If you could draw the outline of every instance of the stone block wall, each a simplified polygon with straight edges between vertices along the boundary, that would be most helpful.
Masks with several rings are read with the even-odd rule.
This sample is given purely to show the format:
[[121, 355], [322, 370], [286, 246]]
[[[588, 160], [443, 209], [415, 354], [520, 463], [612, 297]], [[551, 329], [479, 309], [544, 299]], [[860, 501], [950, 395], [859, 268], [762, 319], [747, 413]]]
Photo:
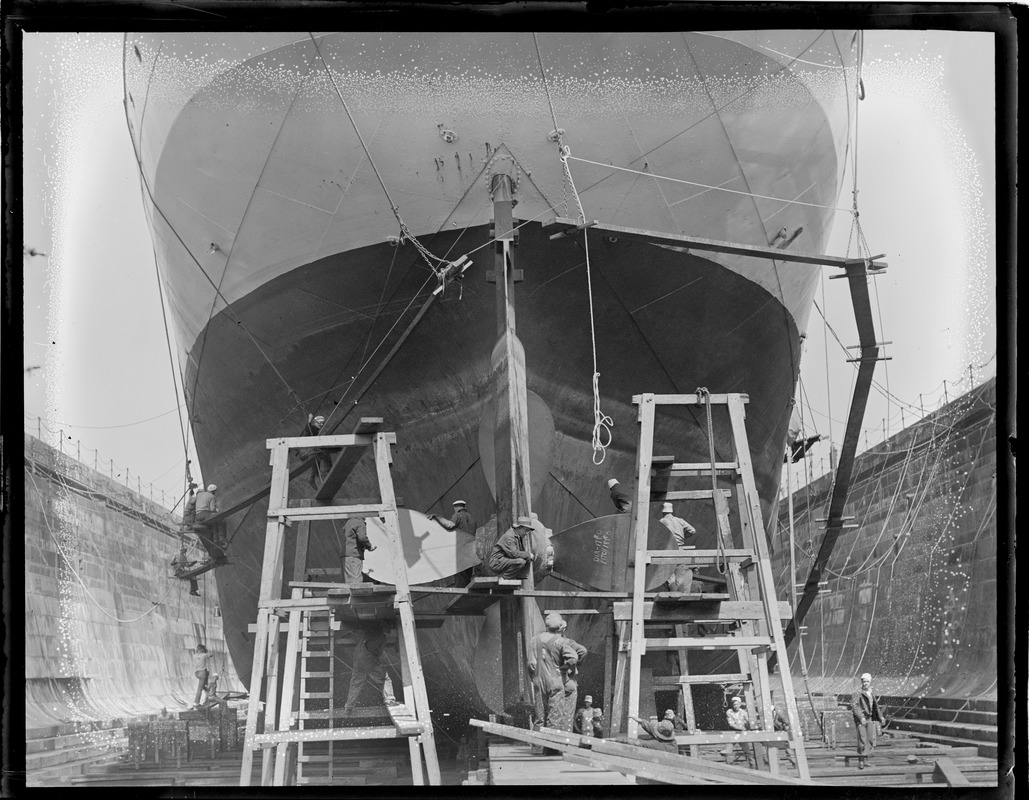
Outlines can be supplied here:
[[82, 720], [124, 718], [180, 708], [192, 703], [196, 686], [191, 657], [197, 642], [204, 642], [213, 656], [213, 670], [222, 673], [222, 690], [242, 690], [225, 648], [216, 584], [211, 572], [201, 578], [201, 597], [189, 596], [189, 583], [173, 578], [169, 561], [178, 550], [178, 521], [166, 510], [31, 437], [26, 437], [25, 490], [25, 660], [27, 727]]

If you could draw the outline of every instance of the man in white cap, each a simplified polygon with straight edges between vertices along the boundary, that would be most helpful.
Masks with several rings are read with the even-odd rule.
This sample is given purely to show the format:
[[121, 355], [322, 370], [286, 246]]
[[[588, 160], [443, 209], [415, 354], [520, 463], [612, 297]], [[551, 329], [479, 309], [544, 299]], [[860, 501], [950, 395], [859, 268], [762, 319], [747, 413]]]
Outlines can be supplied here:
[[[741, 697], [736, 695], [731, 698], [730, 707], [726, 709], [726, 719], [730, 729], [743, 732], [753, 729], [753, 725], [748, 712], [743, 706]], [[746, 755], [749, 767], [754, 770], [757, 766], [753, 743], [745, 742], [740, 745]]]
[[466, 508], [468, 504], [463, 500], [457, 500], [453, 502], [454, 509], [454, 513], [450, 520], [454, 524], [456, 528], [470, 535], [474, 536], [476, 531], [475, 523]]
[[218, 489], [217, 485], [211, 483], [204, 490], [197, 493], [196, 500], [196, 516], [197, 534], [211, 558], [217, 561], [223, 561], [226, 557], [220, 541], [220, 524], [211, 525], [207, 522], [218, 513], [218, 506], [215, 493]]
[[631, 509], [632, 503], [630, 495], [624, 490], [617, 479], [611, 478], [607, 483], [610, 490], [610, 495], [618, 513], [628, 513]]
[[575, 719], [574, 731], [587, 736], [592, 736], [593, 732], [593, 724], [594, 710], [592, 706], [593, 699], [591, 695], [586, 695], [583, 700], [584, 706], [576, 712]]
[[515, 525], [497, 539], [491, 551], [488, 561], [489, 569], [498, 577], [513, 579], [523, 579], [534, 558], [530, 544], [533, 528], [530, 517], [522, 516], [517, 518]]
[[[687, 521], [675, 515], [672, 502], [665, 502], [662, 507], [662, 517], [658, 521], [671, 532], [679, 550], [692, 549], [692, 546], [686, 544], [686, 540], [696, 535], [696, 531]], [[693, 570], [685, 565], [679, 564], [674, 567], [673, 575], [668, 579], [667, 584], [670, 591], [674, 592], [689, 593], [692, 587]]]
[[866, 672], [859, 676], [861, 689], [852, 695], [851, 703], [857, 736], [858, 769], [873, 766], [871, 759], [872, 752], [875, 746], [878, 731], [877, 724], [885, 724], [886, 720], [877, 701], [871, 690], [872, 676]]
[[[332, 451], [321, 448], [300, 448], [296, 451], [299, 458], [306, 460], [313, 456], [316, 460], [314, 468], [309, 474], [310, 485], [316, 489], [318, 479], [325, 479], [332, 465]], [[320, 436], [326, 420], [324, 416], [309, 414], [307, 423], [300, 436]]]
[[563, 635], [564, 621], [560, 614], [552, 611], [545, 619], [547, 631], [535, 635], [530, 641], [527, 651], [527, 665], [535, 687], [536, 714], [545, 726], [571, 732], [573, 725], [573, 717], [577, 701], [577, 668], [588, 653], [583, 646]]

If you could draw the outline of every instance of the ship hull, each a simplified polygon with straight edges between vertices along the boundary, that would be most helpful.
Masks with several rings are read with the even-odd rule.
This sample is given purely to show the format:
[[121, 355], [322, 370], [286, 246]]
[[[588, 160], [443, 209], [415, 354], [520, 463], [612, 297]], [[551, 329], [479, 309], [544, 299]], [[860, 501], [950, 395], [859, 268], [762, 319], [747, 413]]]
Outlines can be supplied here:
[[[632, 484], [637, 431], [632, 396], [641, 392], [688, 393], [696, 389], [748, 393], [747, 426], [765, 518], [777, 488], [778, 471], [796, 373], [799, 333], [781, 305], [763, 289], [708, 260], [649, 243], [598, 241], [591, 249], [594, 324], [603, 410], [616, 421], [603, 465], [593, 464], [592, 338], [583, 249], [573, 239], [555, 247], [539, 224], [522, 227], [514, 258], [526, 277], [517, 287], [518, 332], [525, 349], [528, 389], [543, 398], [555, 420], [553, 459], [534, 510], [555, 533], [613, 510], [606, 482], [611, 475]], [[397, 435], [392, 478], [405, 506], [429, 513], [448, 514], [454, 499], [465, 499], [480, 523], [493, 502], [477, 444], [484, 415], [490, 411], [490, 354], [496, 335], [494, 287], [477, 270], [435, 303], [370, 385], [348, 380], [376, 346], [388, 351], [401, 330], [382, 340], [397, 316], [342, 313], [336, 326], [306, 327], [326, 298], [354, 283], [367, 287], [369, 299], [384, 296], [380, 283], [396, 253], [385, 245], [319, 262], [274, 282], [213, 321], [198, 347], [205, 347], [204, 364], [231, 365], [231, 374], [187, 374], [187, 385], [219, 386], [218, 393], [198, 393], [194, 423], [202, 463], [216, 464], [219, 486], [235, 495], [255, 492], [270, 479], [264, 439], [288, 433], [278, 416], [286, 394], [234, 323], [232, 314], [245, 315], [257, 335], [272, 337], [286, 357], [288, 382], [302, 398], [348, 379], [338, 392], [340, 431], [363, 416], [379, 416]], [[241, 678], [247, 683], [252, 639], [244, 633], [257, 614], [256, 595], [230, 590], [259, 573], [263, 551], [265, 502], [229, 520], [232, 565], [216, 571], [223, 593], [226, 636]], [[439, 631], [425, 631], [422, 653], [445, 654], [426, 659], [428, 675], [466, 675], [461, 685], [471, 685], [480, 621], [456, 619]], [[700, 408], [670, 416], [655, 448], [691, 461], [708, 459], [706, 420]], [[339, 563], [338, 544], [329, 527], [312, 536], [309, 566]], [[700, 530], [700, 547], [713, 545], [714, 513], [702, 503], [685, 502], [679, 509]], [[360, 465], [348, 482], [346, 495], [365, 498], [378, 491], [371, 462]], [[383, 308], [404, 307], [425, 278], [417, 267], [397, 284]], [[731, 445], [725, 420], [715, 415], [715, 459], [731, 460]], [[605, 631], [577, 623], [572, 630], [590, 644], [599, 644]], [[470, 245], [485, 240], [486, 230], [463, 232]], [[290, 493], [311, 495], [306, 480], [296, 479]], [[600, 675], [585, 669], [584, 685], [600, 682]], [[325, 357], [350, 352], [351, 363]], [[287, 548], [285, 574], [292, 574], [291, 554]], [[494, 710], [501, 699], [487, 690]]]
[[[492, 264], [490, 180], [504, 170], [513, 177], [519, 238], [514, 248], [516, 330], [524, 349], [527, 387], [554, 426], [533, 511], [555, 532], [612, 511], [606, 479], [632, 484], [637, 431], [633, 394], [741, 391], [749, 396], [746, 427], [765, 518], [776, 495], [784, 440], [818, 268], [722, 255], [703, 257], [658, 243], [663, 232], [767, 246], [788, 225], [796, 249], [819, 253], [826, 240], [845, 162], [855, 45], [852, 32], [783, 31], [673, 34], [269, 35], [248, 40], [135, 36], [126, 39], [126, 106], [168, 300], [182, 350], [187, 401], [205, 478], [219, 484], [225, 506], [259, 491], [269, 480], [266, 438], [299, 433], [309, 413], [325, 414], [339, 432], [362, 416], [380, 417], [397, 435], [393, 473], [397, 493], [412, 510], [449, 514], [451, 501], [462, 498], [481, 525], [495, 507], [479, 444], [495, 410], [490, 361], [498, 335], [496, 285], [485, 281]], [[452, 620], [419, 634], [431, 698], [455, 718], [500, 709], [498, 613], [492, 608], [484, 617]], [[228, 519], [231, 564], [215, 571], [223, 595], [226, 639], [241, 679], [249, 682], [267, 503]], [[656, 439], [655, 451], [703, 461], [709, 452], [702, 410], [675, 411]], [[552, 240], [544, 221], [575, 215], [656, 233], [656, 241], [630, 241], [593, 233]], [[583, 691], [602, 693], [604, 624], [585, 615], [572, 620], [570, 631], [596, 654], [583, 665]], [[599, 408], [612, 419], [612, 439], [600, 466], [593, 451], [594, 373], [599, 373]], [[436, 269], [463, 254], [473, 261], [464, 278], [431, 301]], [[336, 565], [341, 552], [331, 528], [312, 535], [309, 565]], [[686, 503], [678, 510], [700, 530], [698, 544], [712, 544], [713, 511]], [[374, 494], [374, 473], [362, 464], [347, 483], [349, 497]], [[716, 458], [729, 460], [728, 425], [714, 420]], [[299, 479], [290, 495], [312, 493]]]

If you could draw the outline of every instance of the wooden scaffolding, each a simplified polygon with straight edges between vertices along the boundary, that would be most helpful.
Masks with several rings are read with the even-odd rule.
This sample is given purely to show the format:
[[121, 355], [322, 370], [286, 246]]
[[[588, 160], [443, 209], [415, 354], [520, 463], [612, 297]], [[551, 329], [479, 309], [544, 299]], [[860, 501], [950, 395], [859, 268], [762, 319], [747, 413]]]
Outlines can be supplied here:
[[[396, 499], [391, 473], [391, 445], [397, 441], [394, 433], [380, 431], [381, 418], [364, 418], [352, 434], [268, 439], [272, 476], [240, 786], [250, 785], [255, 751], [262, 750], [261, 786], [315, 782], [304, 776], [305, 764], [328, 760], [332, 780], [331, 752], [314, 755], [303, 752], [303, 744], [406, 737], [409, 743], [414, 785], [425, 784], [424, 763], [429, 785], [440, 785], [440, 772], [416, 634], [414, 613], [401, 541]], [[331, 647], [334, 616], [350, 622], [399, 621], [397, 633], [404, 702], [386, 705], [391, 724], [337, 726], [342, 714], [334, 700], [334, 662]], [[310, 521], [343, 519], [376, 516], [384, 523], [395, 580], [394, 586], [304, 582]], [[313, 501], [289, 501], [289, 450], [314, 447], [338, 452]], [[373, 452], [380, 496], [377, 502], [355, 501], [329, 505], [365, 451]], [[294, 575], [288, 599], [283, 597], [283, 562], [286, 530], [298, 521]], [[279, 675], [280, 624], [285, 622], [286, 642], [284, 676]], [[326, 720], [326, 727], [311, 728], [305, 723], [312, 719]], [[329, 685], [312, 688], [308, 682], [318, 680]], [[256, 730], [263, 711], [262, 732]], [[315, 643], [325, 634], [328, 642]], [[315, 669], [309, 662], [318, 659]]]
[[[745, 426], [746, 395], [701, 393], [684, 395], [634, 395], [640, 425], [636, 490], [632, 512], [632, 600], [614, 603], [614, 617], [619, 639], [612, 713], [612, 731], [621, 730], [626, 687], [628, 692], [628, 734], [636, 736], [642, 689], [653, 690], [662, 685], [680, 688], [689, 732], [675, 736], [679, 745], [688, 745], [695, 757], [698, 745], [720, 743], [754, 748], [758, 766], [764, 768], [763, 748], [767, 748], [767, 770], [778, 775], [778, 748], [792, 748], [800, 779], [810, 779], [785, 647], [781, 621], [790, 617], [789, 605], [777, 602]], [[711, 499], [716, 512], [718, 541], [715, 549], [648, 550], [651, 502]], [[657, 406], [705, 406], [710, 455], [708, 463], [676, 463], [673, 457], [654, 456], [653, 449]], [[738, 732], [696, 733], [690, 686], [702, 684], [741, 684], [754, 729]], [[646, 595], [647, 565], [679, 565], [693, 567], [718, 564], [726, 573], [726, 593], [666, 593]], [[736, 672], [713, 674], [689, 674], [686, 655], [689, 650], [735, 650], [740, 664]], [[641, 660], [647, 651], [672, 651], [678, 653], [679, 675], [656, 679], [647, 687]], [[769, 652], [779, 658], [782, 693], [790, 729], [775, 732], [768, 669]], [[727, 409], [731, 432], [732, 461], [716, 462], [714, 457], [712, 406]], [[711, 477], [712, 489], [674, 491], [669, 488], [670, 479]], [[734, 496], [739, 510], [741, 546], [734, 545], [727, 500]], [[731, 628], [722, 635], [688, 635], [688, 629], [701, 623]], [[719, 487], [718, 478], [731, 482], [732, 489]]]

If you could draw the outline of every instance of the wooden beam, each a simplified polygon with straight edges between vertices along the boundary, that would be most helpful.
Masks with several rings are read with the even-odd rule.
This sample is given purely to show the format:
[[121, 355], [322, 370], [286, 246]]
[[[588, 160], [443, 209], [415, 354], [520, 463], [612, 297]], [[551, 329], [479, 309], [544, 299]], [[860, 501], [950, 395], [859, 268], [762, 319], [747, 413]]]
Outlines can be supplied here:
[[[629, 239], [641, 240], [648, 243], [673, 244], [688, 250], [696, 250], [751, 257], [767, 260], [844, 268], [864, 265], [864, 259], [805, 253], [773, 247], [748, 245], [677, 234], [651, 231], [596, 222], [589, 226], [594, 229]], [[543, 229], [554, 228], [567, 235], [580, 226], [579, 221], [568, 218], [559, 217], [543, 223]], [[868, 259], [873, 270], [879, 271], [888, 267], [887, 263], [879, 260], [885, 256], [877, 255]]]
[[[763, 604], [759, 601], [698, 601], [678, 603], [656, 603], [649, 601], [644, 603], [644, 621], [675, 623], [680, 622], [753, 620], [765, 619]], [[615, 620], [627, 620], [631, 618], [631, 601], [618, 601], [612, 604], [612, 610]], [[791, 613], [788, 601], [778, 601], [780, 616], [788, 620]]]
[[[655, 490], [651, 492], [651, 497], [665, 501], [690, 500], [699, 500], [712, 499], [714, 492], [711, 490], [695, 490], [667, 491]], [[731, 496], [730, 490], [718, 490], [721, 494], [727, 497]]]
[[568, 751], [562, 753], [562, 758], [571, 763], [614, 771], [624, 774], [672, 785], [712, 785], [715, 781], [695, 776], [684, 770], [672, 768], [636, 759], [584, 750], [580, 752]]
[[[365, 452], [365, 447], [349, 447], [342, 450], [334, 460], [328, 474], [317, 491], [315, 499], [324, 502], [331, 501], [350, 475]], [[361, 417], [352, 432], [352, 436], [372, 434], [380, 430], [383, 423], [382, 417]]]
[[965, 787], [973, 785], [962, 773], [950, 758], [944, 756], [936, 759], [933, 773], [934, 777], [944, 780], [950, 786], [956, 786]]
[[751, 681], [750, 676], [743, 673], [713, 673], [711, 674], [694, 674], [675, 676], [659, 676], [654, 678], [654, 685], [661, 686], [698, 685], [732, 683], [741, 683]]
[[[656, 405], [693, 405], [704, 406], [707, 402], [706, 398], [696, 394], [655, 394], [646, 396], [653, 397], [652, 402]], [[715, 405], [729, 403], [730, 394], [710, 394], [710, 402]], [[633, 395], [632, 400], [633, 404], [639, 405], [645, 395]], [[744, 403], [750, 402], [747, 394], [738, 395]]]
[[648, 637], [644, 640], [647, 651], [679, 649], [680, 648], [706, 650], [769, 647], [771, 642], [767, 636], [713, 636], [709, 637], [663, 638], [652, 638]]
[[376, 516], [390, 509], [382, 503], [360, 504], [333, 506], [303, 507], [270, 507], [266, 515], [273, 520], [283, 516], [289, 520], [324, 520]]
[[721, 782], [748, 783], [771, 785], [810, 785], [810, 782], [782, 776], [773, 776], [766, 773], [699, 758], [657, 750], [643, 749], [631, 744], [599, 740], [591, 747], [595, 753], [602, 753], [644, 760], [652, 764], [658, 764], [683, 770], [697, 776]]
[[[329, 435], [298, 437], [288, 437], [270, 438], [265, 441], [268, 449], [284, 446], [290, 449], [304, 448], [339, 449], [355, 446], [370, 446], [374, 439], [374, 434], [334, 434]], [[396, 433], [385, 433], [389, 444], [396, 444]]]

